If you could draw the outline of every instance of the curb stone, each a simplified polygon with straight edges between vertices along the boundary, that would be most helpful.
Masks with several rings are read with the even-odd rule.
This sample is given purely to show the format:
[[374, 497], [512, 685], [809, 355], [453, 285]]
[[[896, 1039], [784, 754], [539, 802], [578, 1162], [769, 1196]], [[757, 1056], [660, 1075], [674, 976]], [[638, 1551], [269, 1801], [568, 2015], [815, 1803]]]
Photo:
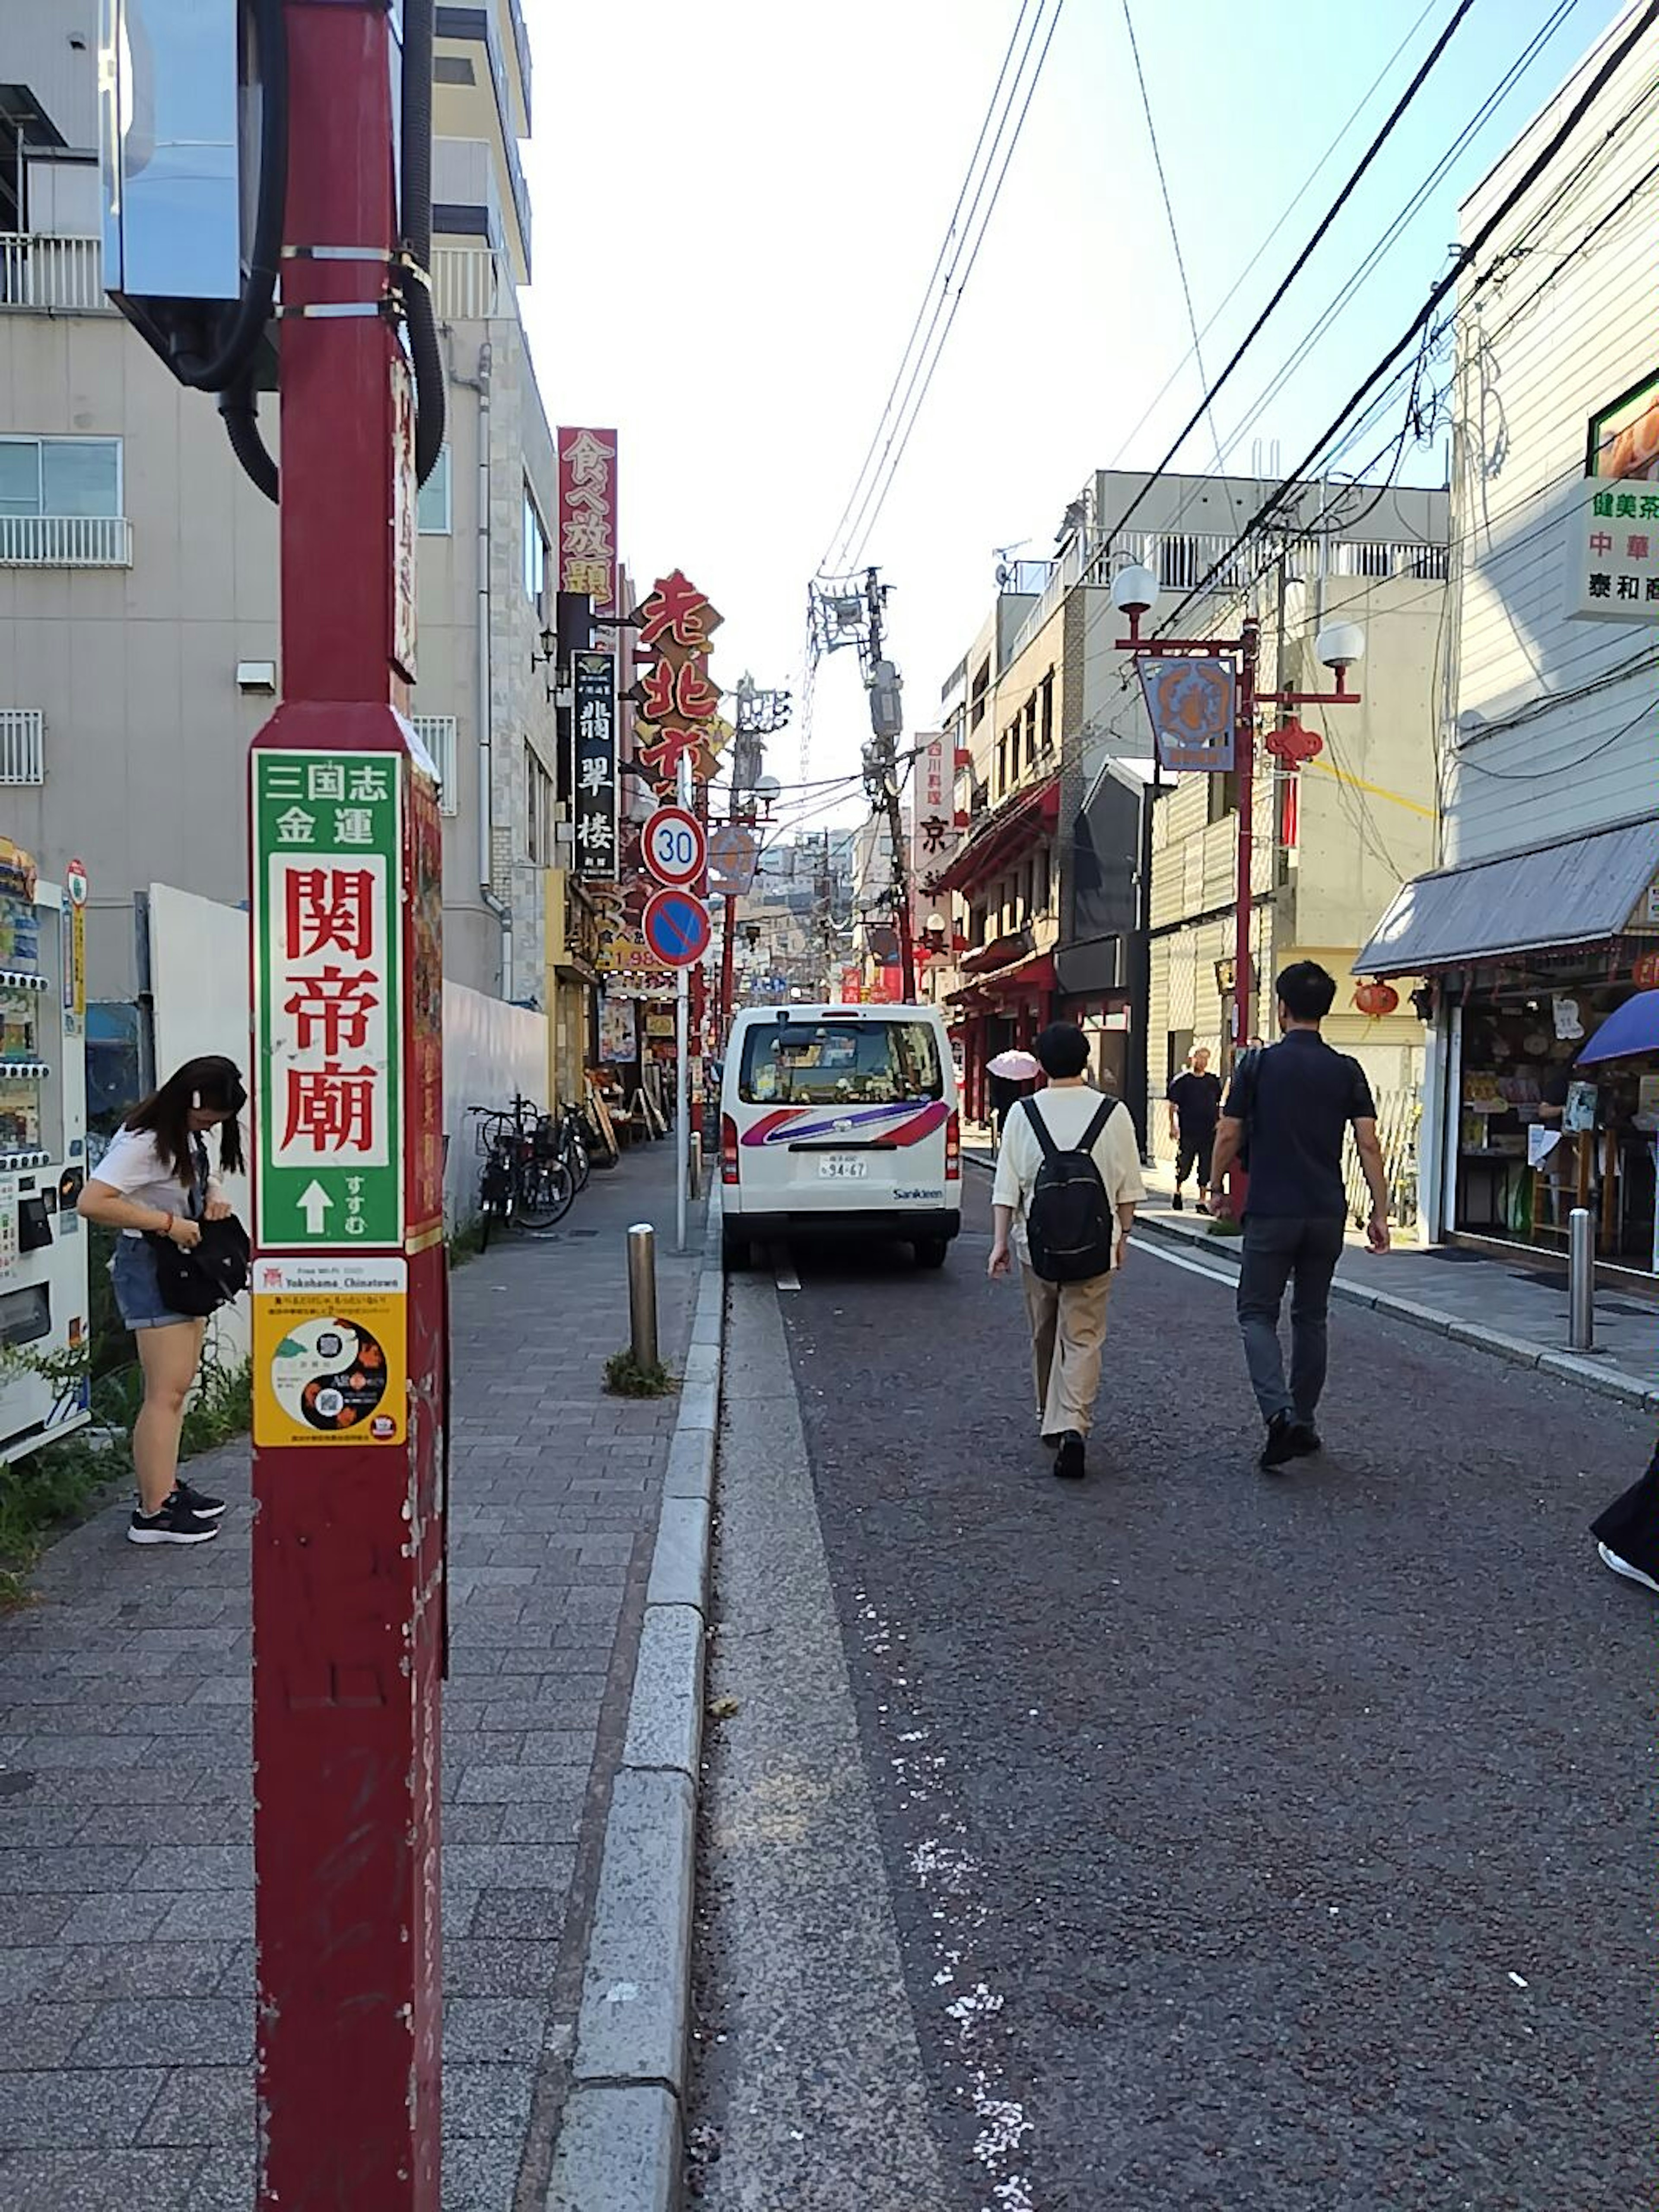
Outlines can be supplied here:
[[678, 2200], [682, 2100], [685, 2084], [695, 1884], [695, 1838], [700, 1778], [714, 1448], [724, 1356], [725, 1287], [721, 1258], [719, 1185], [711, 1188], [702, 1271], [665, 1483], [622, 1759], [613, 1786], [577, 2025], [571, 2085], [556, 2148], [546, 2212], [666, 2212]]
[[[1598, 1366], [1593, 1360], [1461, 1320], [1414, 1301], [1347, 1284], [1339, 1276], [1332, 1284], [1333, 1295], [1349, 1304], [1370, 1308], [1382, 1316], [1438, 1335], [1515, 1364], [1530, 1368], [1649, 1411], [1659, 1411], [1659, 1389], [1613, 1369]], [[1136, 1222], [1136, 1232], [1176, 1248], [1199, 1248], [1217, 1263], [1213, 1272], [1224, 1276], [1237, 1273], [1239, 1261], [1237, 1246], [1145, 1218]]]

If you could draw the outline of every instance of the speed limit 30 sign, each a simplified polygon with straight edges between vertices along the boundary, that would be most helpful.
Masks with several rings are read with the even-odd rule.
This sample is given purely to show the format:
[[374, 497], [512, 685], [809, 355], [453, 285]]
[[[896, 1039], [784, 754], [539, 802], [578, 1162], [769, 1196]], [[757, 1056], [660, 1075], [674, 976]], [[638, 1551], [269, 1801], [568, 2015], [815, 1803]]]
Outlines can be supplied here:
[[660, 806], [647, 821], [641, 836], [642, 857], [653, 878], [669, 888], [684, 889], [700, 881], [707, 866], [707, 843], [703, 826], [689, 810], [674, 805]]

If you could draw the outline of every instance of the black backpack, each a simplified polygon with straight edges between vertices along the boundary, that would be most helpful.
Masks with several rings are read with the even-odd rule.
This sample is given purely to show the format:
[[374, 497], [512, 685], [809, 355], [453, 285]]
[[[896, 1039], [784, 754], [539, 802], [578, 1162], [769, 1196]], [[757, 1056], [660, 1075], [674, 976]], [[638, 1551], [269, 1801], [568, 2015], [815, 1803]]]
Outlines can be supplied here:
[[1060, 1150], [1038, 1110], [1036, 1098], [1028, 1097], [1021, 1102], [1043, 1153], [1025, 1216], [1031, 1268], [1041, 1279], [1056, 1284], [1086, 1280], [1109, 1273], [1114, 1264], [1115, 1214], [1091, 1152], [1120, 1102], [1104, 1097], [1076, 1150]]

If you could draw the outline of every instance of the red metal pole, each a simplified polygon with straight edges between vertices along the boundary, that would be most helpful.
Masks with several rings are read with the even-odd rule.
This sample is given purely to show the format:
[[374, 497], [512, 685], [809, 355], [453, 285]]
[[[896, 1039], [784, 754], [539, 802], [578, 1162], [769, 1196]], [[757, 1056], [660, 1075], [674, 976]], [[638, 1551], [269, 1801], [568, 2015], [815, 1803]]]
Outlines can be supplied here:
[[730, 1033], [733, 1013], [734, 989], [734, 945], [738, 900], [735, 894], [728, 893], [725, 899], [725, 914], [722, 949], [720, 1000], [720, 1031], [722, 1054]]
[[911, 912], [908, 880], [901, 883], [901, 896], [897, 902], [897, 929], [899, 940], [902, 995], [905, 1004], [915, 1004], [917, 989]]
[[[1235, 1059], [1247, 1048], [1251, 1033], [1251, 1011], [1255, 1002], [1252, 954], [1255, 684], [1260, 641], [1260, 624], [1252, 617], [1243, 623], [1235, 742], [1238, 805], [1237, 860], [1233, 1039]], [[1246, 1172], [1236, 1164], [1230, 1179], [1230, 1198], [1234, 1218], [1242, 1219], [1246, 1199]]]
[[259, 2188], [261, 2212], [440, 2212], [439, 1702], [443, 1630], [443, 1475], [448, 1379], [441, 1182], [441, 860], [435, 791], [411, 759], [404, 714], [413, 669], [414, 486], [410, 374], [384, 301], [397, 224], [392, 148], [398, 58], [386, 0], [286, 0], [290, 81], [289, 248], [281, 329], [283, 705], [253, 747], [252, 902], [255, 1169], [253, 1631]]

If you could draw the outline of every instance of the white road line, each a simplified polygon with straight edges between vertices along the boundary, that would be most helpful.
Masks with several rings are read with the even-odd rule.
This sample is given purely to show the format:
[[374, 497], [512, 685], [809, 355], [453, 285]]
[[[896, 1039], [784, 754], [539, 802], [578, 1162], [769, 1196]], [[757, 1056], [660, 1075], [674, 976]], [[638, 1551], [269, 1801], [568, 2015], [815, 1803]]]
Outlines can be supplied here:
[[1199, 1275], [1224, 1285], [1236, 1287], [1237, 1278], [1236, 1272], [1205, 1264], [1169, 1250], [1160, 1242], [1132, 1235], [1131, 1249], [1145, 1253], [1176, 1268]]

